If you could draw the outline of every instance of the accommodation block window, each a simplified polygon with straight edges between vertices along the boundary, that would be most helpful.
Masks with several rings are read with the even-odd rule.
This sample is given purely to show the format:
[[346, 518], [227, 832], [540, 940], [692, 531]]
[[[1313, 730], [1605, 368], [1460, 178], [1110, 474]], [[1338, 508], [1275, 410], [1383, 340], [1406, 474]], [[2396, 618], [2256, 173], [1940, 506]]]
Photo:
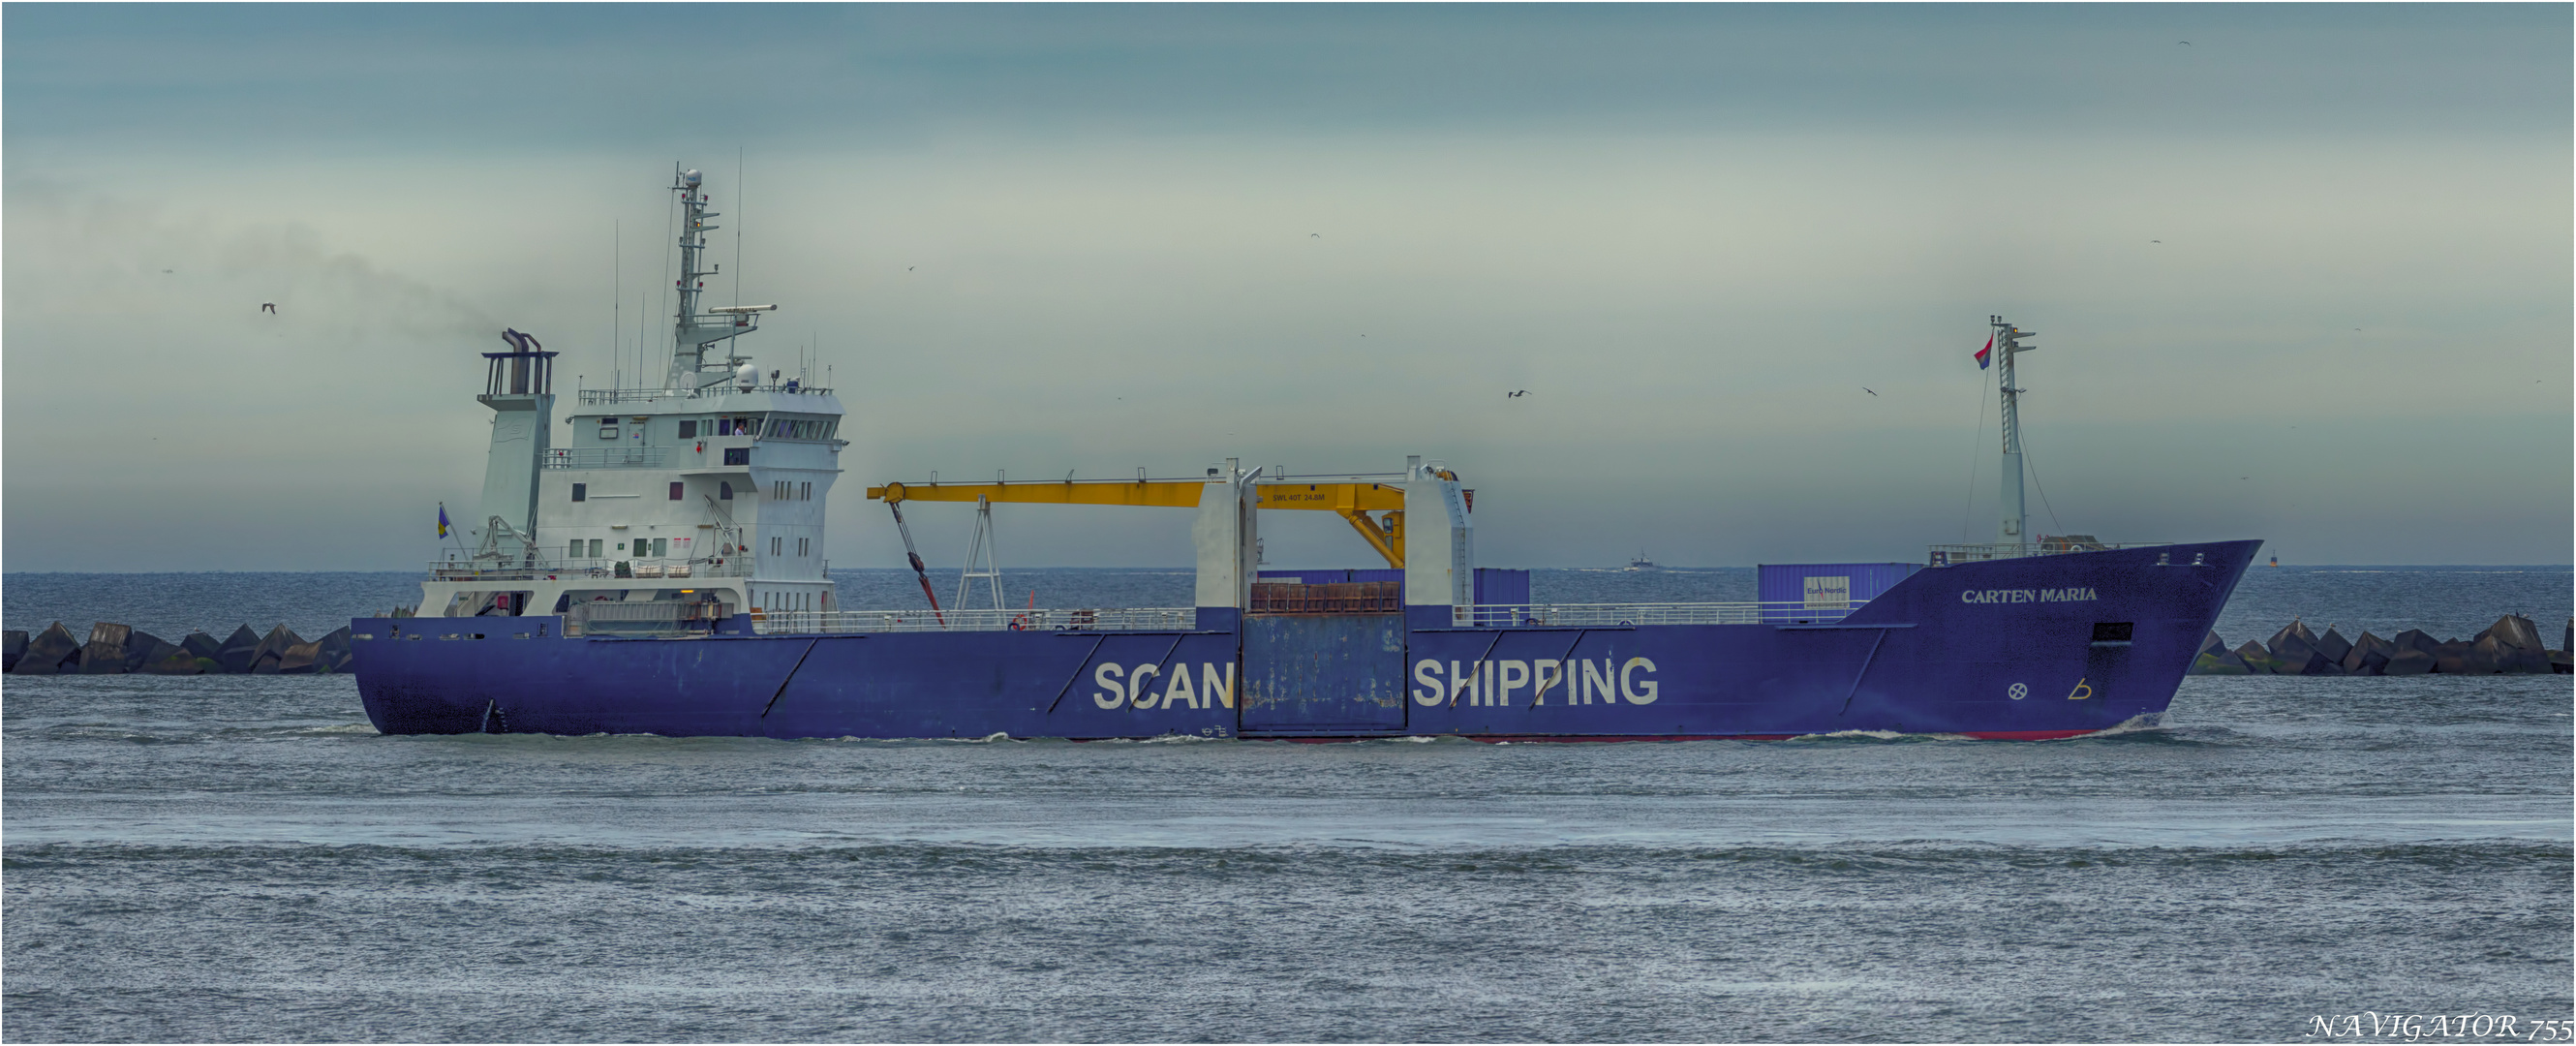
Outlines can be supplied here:
[[671, 481], [669, 485], [669, 499], [676, 501], [684, 499], [684, 483], [680, 481]]
[[572, 483], [571, 488], [571, 502], [586, 502], [586, 483]]

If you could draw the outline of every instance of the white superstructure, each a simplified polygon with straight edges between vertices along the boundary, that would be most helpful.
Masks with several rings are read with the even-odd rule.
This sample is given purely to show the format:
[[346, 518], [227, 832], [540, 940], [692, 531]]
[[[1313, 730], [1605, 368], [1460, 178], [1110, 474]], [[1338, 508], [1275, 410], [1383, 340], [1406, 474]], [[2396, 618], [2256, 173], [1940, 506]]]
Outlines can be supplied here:
[[723, 618], [741, 611], [822, 611], [835, 609], [823, 554], [827, 495], [839, 472], [841, 406], [831, 390], [761, 372], [735, 345], [773, 305], [700, 308], [706, 234], [716, 228], [699, 171], [675, 172], [683, 223], [670, 370], [659, 388], [581, 390], [567, 417], [572, 434], [563, 446], [552, 445], [552, 354], [516, 332], [503, 336], [512, 351], [492, 354], [483, 402], [496, 411], [482, 510], [463, 524], [474, 545], [433, 563], [418, 613], [429, 617], [571, 613], [576, 619], [644, 623]]

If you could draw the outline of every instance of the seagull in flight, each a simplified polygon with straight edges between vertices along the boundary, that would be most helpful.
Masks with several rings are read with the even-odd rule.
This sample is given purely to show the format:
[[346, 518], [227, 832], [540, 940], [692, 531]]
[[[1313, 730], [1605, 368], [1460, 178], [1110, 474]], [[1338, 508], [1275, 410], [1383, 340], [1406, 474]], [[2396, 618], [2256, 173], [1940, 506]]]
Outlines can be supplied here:
[[1507, 398], [1516, 398], [1528, 395], [1528, 390], [1524, 390], [1512, 391], [1507, 393]]
[[1310, 238], [1320, 238], [1320, 233], [1310, 233]]
[[1879, 395], [1874, 391], [1864, 386], [1864, 391], [1875, 397]]
[[278, 311], [275, 302], [264, 302], [261, 306], [262, 310], [273, 315]]

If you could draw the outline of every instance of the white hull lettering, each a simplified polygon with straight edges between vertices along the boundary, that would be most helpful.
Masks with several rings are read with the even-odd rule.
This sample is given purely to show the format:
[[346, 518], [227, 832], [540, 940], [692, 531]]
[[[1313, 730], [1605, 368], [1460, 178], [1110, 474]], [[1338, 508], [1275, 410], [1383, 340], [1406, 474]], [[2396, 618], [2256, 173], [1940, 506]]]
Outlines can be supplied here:
[[2091, 587], [2070, 587], [2039, 589], [1966, 590], [1961, 593], [1961, 602], [1972, 605], [2014, 603], [2085, 602], [2099, 600], [2098, 590]]
[[1566, 705], [1652, 704], [1660, 696], [1654, 661], [1634, 656], [1623, 663], [1616, 658], [1530, 661], [1512, 660], [1462, 662], [1425, 659], [1416, 662], [1412, 675], [1411, 700], [1427, 708], [1450, 703], [1462, 707], [1509, 707], [1514, 693], [1528, 689], [1532, 706], [1544, 705], [1552, 692]]
[[1236, 664], [1229, 662], [1220, 666], [1216, 663], [1202, 663], [1195, 682], [1187, 662], [1173, 666], [1159, 693], [1154, 692], [1153, 680], [1162, 673], [1161, 665], [1139, 664], [1131, 669], [1116, 663], [1102, 663], [1095, 668], [1094, 681], [1101, 688], [1091, 696], [1096, 706], [1105, 710], [1131, 706], [1143, 710], [1187, 708], [1197, 710], [1235, 707]]
[[1441, 662], [1427, 659], [1417, 663], [1414, 672], [1414, 679], [1418, 687], [1412, 691], [1412, 698], [1416, 703], [1427, 707], [1439, 705], [1446, 700], [1445, 682], [1442, 678], [1443, 667]]

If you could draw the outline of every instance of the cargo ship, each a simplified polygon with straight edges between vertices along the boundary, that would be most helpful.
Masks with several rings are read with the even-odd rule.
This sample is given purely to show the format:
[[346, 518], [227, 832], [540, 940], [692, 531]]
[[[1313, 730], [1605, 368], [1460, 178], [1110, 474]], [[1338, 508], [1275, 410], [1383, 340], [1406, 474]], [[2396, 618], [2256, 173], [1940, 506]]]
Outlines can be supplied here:
[[[1477, 565], [1472, 493], [1444, 463], [1414, 455], [1383, 471], [1287, 476], [1227, 459], [1183, 477], [973, 483], [889, 481], [867, 487], [911, 547], [904, 502], [1053, 504], [1190, 512], [1195, 574], [1191, 606], [1062, 608], [940, 606], [919, 556], [920, 606], [841, 607], [823, 556], [826, 502], [840, 471], [842, 406], [831, 389], [759, 368], [740, 346], [773, 305], [701, 308], [710, 198], [697, 171], [674, 171], [682, 222], [670, 368], [655, 387], [576, 390], [568, 446], [554, 446], [553, 351], [514, 331], [487, 360], [482, 403], [495, 413], [481, 505], [464, 530], [474, 539], [429, 565], [419, 607], [351, 621], [357, 681], [369, 718], [383, 733], [633, 733], [821, 738], [1270, 738], [1311, 740], [1444, 735], [1486, 740], [1776, 739], [1853, 732], [2048, 740], [2156, 723], [2260, 542], [2118, 544], [2026, 533], [2013, 360], [2031, 335], [1991, 316], [2004, 463], [1997, 541], [1929, 546], [1924, 562], [1762, 565], [1751, 602], [1567, 604], [1533, 600], [1527, 572]], [[1335, 512], [1380, 565], [1322, 572], [1259, 569], [1259, 520], [1276, 511]]]

